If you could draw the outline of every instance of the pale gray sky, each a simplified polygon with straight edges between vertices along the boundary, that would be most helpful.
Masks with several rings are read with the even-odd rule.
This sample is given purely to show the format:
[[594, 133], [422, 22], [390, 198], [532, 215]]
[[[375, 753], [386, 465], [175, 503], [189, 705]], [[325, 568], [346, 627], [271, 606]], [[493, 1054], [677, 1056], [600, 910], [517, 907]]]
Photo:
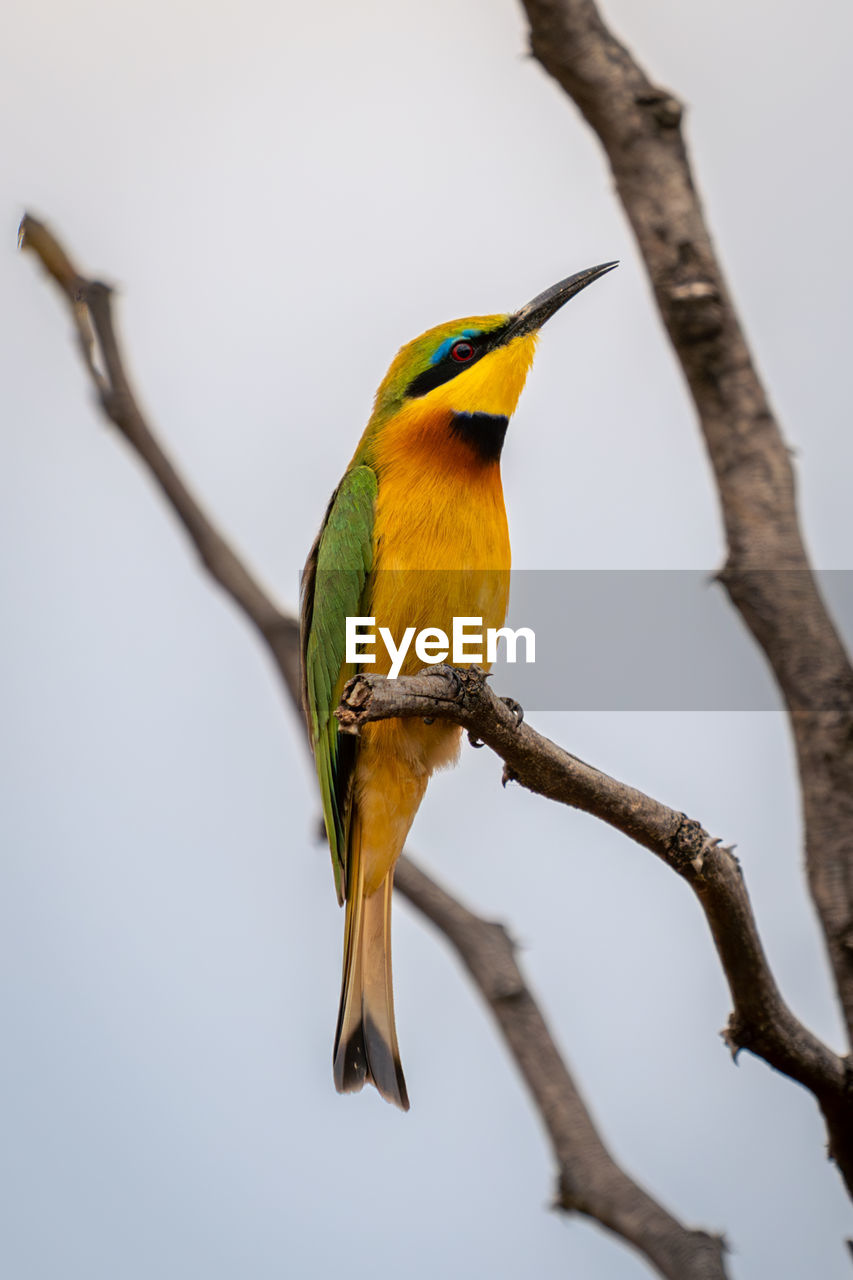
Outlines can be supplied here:
[[[232, 608], [210, 587], [139, 467], [96, 416], [58, 300], [12, 246], [23, 206], [53, 222], [87, 267], [120, 285], [122, 322], [145, 403], [206, 503], [287, 605], [326, 501], [362, 429], [374, 389], [399, 343], [451, 316], [512, 309], [571, 271], [618, 256], [623, 266], [549, 325], [505, 450], [504, 475], [516, 565], [528, 568], [714, 568], [723, 548], [703, 450], [598, 148], [570, 105], [526, 54], [521, 10], [508, 0], [334, 3], [12, 2], [0, 51], [3, 411], [0, 478], [3, 703], [0, 927], [1, 1273], [13, 1280], [261, 1280], [330, 1274], [627, 1280], [647, 1274], [644, 1263], [592, 1226], [550, 1214], [552, 1166], [538, 1123], [481, 1007], [444, 948], [402, 904], [396, 912], [395, 963], [400, 1040], [414, 1107], [404, 1118], [371, 1094], [339, 1099], [330, 1082], [342, 928], [326, 853], [312, 842], [317, 810], [303, 749], [264, 655]], [[730, 1007], [706, 927], [689, 892], [648, 854], [591, 820], [499, 784], [499, 763], [467, 750], [459, 770], [434, 782], [413, 833], [425, 865], [482, 911], [509, 921], [554, 1029], [615, 1154], [684, 1221], [727, 1232], [736, 1280], [813, 1276], [848, 1280], [849, 1211], [811, 1097], [746, 1056], [735, 1070], [717, 1036]], [[849, 296], [849, 6], [833, 0], [724, 0], [713, 6], [611, 0], [606, 13], [655, 75], [682, 95], [706, 204], [759, 361], [797, 457], [808, 539], [822, 568], [850, 568]], [[536, 725], [587, 758], [691, 813], [738, 846], [770, 956], [793, 1009], [836, 1046], [841, 1038], [815, 920], [804, 895], [789, 739], [778, 714], [585, 714], [538, 715]]]

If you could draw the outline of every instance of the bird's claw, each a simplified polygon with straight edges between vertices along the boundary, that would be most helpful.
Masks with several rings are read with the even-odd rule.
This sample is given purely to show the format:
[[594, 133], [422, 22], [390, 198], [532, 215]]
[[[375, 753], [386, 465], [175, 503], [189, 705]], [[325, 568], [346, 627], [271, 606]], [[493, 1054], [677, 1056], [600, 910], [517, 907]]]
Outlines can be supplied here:
[[508, 697], [502, 697], [501, 700], [513, 714], [515, 718], [515, 728], [518, 729], [524, 721], [524, 712], [523, 708], [515, 699]]
[[[452, 681], [453, 689], [449, 696], [451, 701], [461, 701], [468, 687], [488, 679], [490, 675], [477, 666], [473, 666], [460, 670], [448, 664], [438, 664], [433, 666], [422, 668], [418, 675], [439, 675]], [[468, 731], [468, 740], [472, 747], [479, 749], [485, 745], [472, 729]], [[512, 702], [512, 708], [517, 716], [519, 725], [523, 714], [519, 704]], [[426, 717], [424, 722], [431, 722]]]
[[427, 675], [431, 676], [434, 675], [449, 678], [453, 683], [453, 690], [450, 696], [452, 700], [456, 700], [460, 698], [463, 690], [463, 684], [459, 671], [454, 667], [449, 664], [443, 663], [422, 668], [417, 674], [420, 676]]

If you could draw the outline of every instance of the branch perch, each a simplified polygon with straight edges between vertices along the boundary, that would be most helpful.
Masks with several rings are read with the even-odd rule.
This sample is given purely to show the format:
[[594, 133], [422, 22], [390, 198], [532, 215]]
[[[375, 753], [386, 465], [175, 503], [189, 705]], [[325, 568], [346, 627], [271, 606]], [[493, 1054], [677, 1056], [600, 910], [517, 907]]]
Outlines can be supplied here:
[[583, 762], [525, 724], [493, 693], [479, 669], [436, 668], [393, 680], [377, 675], [358, 674], [345, 687], [337, 715], [343, 729], [356, 732], [368, 722], [398, 717], [422, 717], [451, 720], [488, 745], [504, 762], [504, 779], [516, 781], [533, 792], [592, 814], [655, 853], [692, 887], [705, 914], [728, 982], [734, 1009], [723, 1037], [734, 1054], [745, 1048], [809, 1090], [817, 1099], [827, 1126], [830, 1152], [853, 1195], [853, 1081], [849, 1061], [836, 1055], [797, 1020], [782, 998], [766, 960], [739, 863], [734, 855], [697, 822]]

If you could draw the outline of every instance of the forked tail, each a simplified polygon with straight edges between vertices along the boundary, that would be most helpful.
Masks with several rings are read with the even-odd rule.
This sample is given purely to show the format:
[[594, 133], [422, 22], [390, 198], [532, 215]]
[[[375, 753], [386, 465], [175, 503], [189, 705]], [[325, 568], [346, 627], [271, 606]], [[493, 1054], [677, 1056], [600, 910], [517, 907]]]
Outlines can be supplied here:
[[335, 1086], [340, 1093], [360, 1090], [366, 1082], [372, 1083], [386, 1100], [405, 1110], [410, 1107], [401, 1064], [395, 1027], [392, 984], [390, 916], [393, 881], [393, 867], [377, 891], [368, 897], [364, 896], [360, 824], [354, 811], [351, 828], [345, 925], [342, 993], [333, 1056]]

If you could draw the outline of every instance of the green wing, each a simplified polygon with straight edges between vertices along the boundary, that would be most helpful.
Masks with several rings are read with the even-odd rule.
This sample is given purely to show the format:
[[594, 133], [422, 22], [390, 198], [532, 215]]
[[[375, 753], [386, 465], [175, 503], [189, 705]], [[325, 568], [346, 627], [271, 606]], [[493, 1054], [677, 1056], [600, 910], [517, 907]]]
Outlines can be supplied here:
[[357, 738], [339, 732], [333, 713], [339, 702], [344, 683], [355, 673], [354, 665], [345, 663], [345, 618], [362, 615], [366, 582], [373, 563], [373, 527], [377, 485], [376, 474], [366, 465], [350, 469], [333, 495], [321, 530], [309, 556], [302, 582], [301, 640], [303, 701], [318, 774], [324, 815], [339, 901], [345, 900], [347, 837]]

